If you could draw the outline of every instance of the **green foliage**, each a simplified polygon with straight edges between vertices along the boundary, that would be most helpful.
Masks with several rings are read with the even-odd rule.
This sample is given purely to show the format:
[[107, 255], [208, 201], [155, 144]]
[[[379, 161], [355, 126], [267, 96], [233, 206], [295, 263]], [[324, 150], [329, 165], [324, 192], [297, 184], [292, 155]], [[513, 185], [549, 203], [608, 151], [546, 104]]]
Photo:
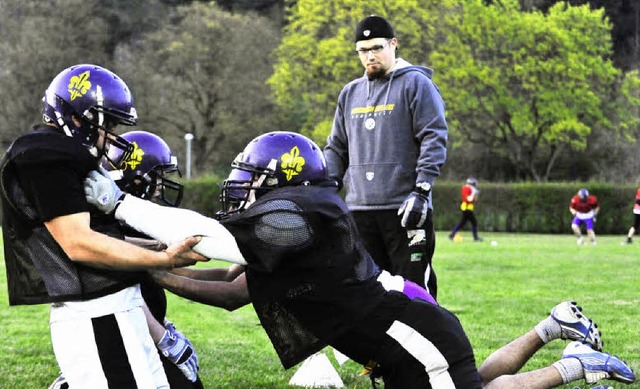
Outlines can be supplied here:
[[0, 0], [0, 80], [0, 115], [3, 123], [0, 123], [0, 144], [5, 147], [19, 134], [26, 131], [41, 118], [41, 100], [48, 85], [59, 72], [72, 65], [89, 61], [104, 66], [109, 66], [111, 62], [108, 50], [109, 40], [107, 20], [94, 11], [99, 7], [99, 2], [94, 0], [55, 0], [44, 2], [13, 0]]
[[[640, 371], [640, 346], [637, 341], [637, 319], [640, 315], [640, 307], [637, 303], [637, 275], [640, 270], [636, 245], [620, 246], [621, 236], [601, 236], [596, 247], [587, 246], [577, 247], [570, 236], [548, 235], [485, 233], [486, 242], [476, 243], [466, 238], [460, 243], [449, 242], [445, 232], [439, 232], [434, 262], [438, 277], [440, 303], [458, 316], [474, 348], [477, 364], [481, 363], [490, 353], [531, 328], [547, 315], [551, 307], [563, 300], [577, 300], [587, 315], [596, 321], [603, 333], [605, 350], [626, 359], [636, 372]], [[168, 293], [168, 317], [194, 344], [200, 360], [200, 376], [206, 388], [244, 389], [253, 388], [291, 388], [287, 383], [297, 368], [283, 369], [251, 306], [232, 312], [191, 302]], [[0, 388], [45, 388], [60, 374], [49, 342], [48, 305], [8, 307], [4, 259], [0, 253], [0, 321], [3, 325], [3, 340], [0, 344]], [[542, 349], [524, 366], [523, 372], [547, 366], [559, 359], [566, 341], [554, 341]], [[337, 368], [347, 388], [367, 388], [369, 384], [367, 376], [357, 382], [357, 376], [363, 369], [354, 361]], [[562, 387], [568, 389], [585, 385], [580, 381]], [[225, 266], [220, 263], [198, 264], [198, 266]], [[490, 240], [497, 240], [498, 246], [489, 245]], [[331, 354], [327, 349], [331, 361], [337, 366]], [[637, 384], [624, 387], [638, 388]], [[614, 381], [603, 382], [615, 385]]]
[[183, 200], [181, 204], [181, 208], [196, 210], [200, 213], [207, 216], [212, 217], [221, 209], [219, 200], [222, 182], [226, 179], [226, 176], [210, 175], [205, 175], [184, 183], [185, 187]]
[[289, 24], [285, 27], [282, 43], [275, 52], [277, 62], [269, 82], [273, 90], [276, 103], [298, 130], [310, 136], [320, 144], [324, 144], [329, 133], [338, 95], [343, 86], [352, 79], [361, 76], [364, 71], [355, 52], [355, 27], [359, 20], [372, 13], [389, 18], [392, 22], [396, 33], [400, 38], [400, 48], [410, 56], [430, 51], [433, 46], [437, 14], [433, 11], [437, 2], [431, 1], [406, 0], [390, 2], [379, 0], [364, 2], [357, 0], [331, 0], [320, 2], [312, 0], [301, 0], [294, 3], [288, 18]]
[[[211, 172], [214, 167], [228, 164], [247, 142], [259, 134], [273, 129], [274, 121], [273, 106], [269, 100], [270, 91], [265, 82], [271, 72], [271, 51], [279, 42], [279, 27], [266, 18], [253, 14], [234, 14], [222, 10], [213, 3], [195, 3], [177, 7], [161, 28], [147, 33], [139, 40], [122, 48], [124, 58], [123, 65], [132, 78], [131, 86], [135, 93], [140, 115], [139, 125], [163, 136], [170, 145], [183, 145], [183, 135], [190, 132], [194, 137], [192, 144], [192, 170], [195, 175]], [[182, 157], [181, 146], [176, 154]]]
[[[596, 234], [625, 234], [634, 221], [632, 211], [637, 187], [630, 185], [613, 185], [593, 182], [587, 183], [537, 183], [525, 182], [508, 184], [490, 183], [480, 183], [481, 192], [475, 209], [480, 231], [571, 234], [570, 226], [572, 217], [569, 211], [569, 204], [571, 199], [582, 186], [588, 188], [589, 192], [597, 197], [601, 204], [600, 210], [595, 227]], [[434, 212], [434, 224], [437, 230], [451, 230], [460, 221], [460, 183], [438, 181], [433, 192]], [[470, 229], [469, 224], [465, 228]]]
[[559, 155], [572, 150], [583, 150], [587, 144], [587, 136], [595, 129], [606, 131], [619, 131], [622, 127], [612, 121], [614, 116], [607, 104], [619, 73], [610, 61], [611, 49], [610, 27], [601, 10], [592, 10], [587, 6], [576, 7], [558, 4], [550, 8], [547, 15], [537, 11], [521, 12], [517, 0], [503, 1], [491, 6], [485, 6], [481, 0], [467, 1], [443, 23], [447, 38], [446, 43], [438, 46], [432, 56], [433, 65], [443, 73], [437, 80], [449, 108], [448, 117], [453, 142], [460, 143], [467, 141], [480, 143], [505, 156], [527, 177], [539, 181], [546, 181]]
[[500, 1], [488, 6], [483, 0], [409, 1], [386, 2], [382, 1], [323, 1], [302, 0], [292, 7], [282, 44], [275, 52], [277, 59], [274, 73], [269, 82], [273, 89], [276, 103], [294, 125], [323, 145], [330, 130], [338, 94], [346, 83], [362, 74], [361, 65], [353, 53], [353, 35], [357, 21], [367, 14], [374, 13], [389, 18], [397, 33], [401, 57], [417, 64], [427, 64], [435, 68], [434, 80], [441, 89], [448, 109], [452, 147], [461, 149], [470, 142], [479, 143], [510, 162], [520, 178], [547, 181], [560, 158], [573, 150], [586, 150], [589, 135], [595, 131], [609, 132], [630, 140], [637, 128], [638, 88], [636, 76], [623, 77], [611, 62], [611, 27], [602, 9], [591, 10], [588, 6], [570, 6], [562, 2], [550, 8], [546, 14], [538, 11], [523, 12], [517, 0]]

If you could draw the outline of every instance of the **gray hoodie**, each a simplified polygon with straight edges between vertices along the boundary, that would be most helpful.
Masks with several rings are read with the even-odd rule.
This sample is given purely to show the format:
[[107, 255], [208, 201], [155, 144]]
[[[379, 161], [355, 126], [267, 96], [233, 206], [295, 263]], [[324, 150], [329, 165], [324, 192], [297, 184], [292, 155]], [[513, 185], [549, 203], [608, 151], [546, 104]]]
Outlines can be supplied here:
[[346, 202], [351, 210], [374, 210], [395, 209], [401, 206], [406, 197], [419, 182], [433, 183], [446, 159], [446, 146], [448, 130], [445, 118], [445, 106], [438, 89], [431, 79], [433, 71], [425, 67], [412, 65], [398, 57], [395, 68], [387, 77], [371, 80], [365, 75], [347, 84], [340, 93], [330, 136], [324, 150], [330, 177], [343, 179], [346, 189]]

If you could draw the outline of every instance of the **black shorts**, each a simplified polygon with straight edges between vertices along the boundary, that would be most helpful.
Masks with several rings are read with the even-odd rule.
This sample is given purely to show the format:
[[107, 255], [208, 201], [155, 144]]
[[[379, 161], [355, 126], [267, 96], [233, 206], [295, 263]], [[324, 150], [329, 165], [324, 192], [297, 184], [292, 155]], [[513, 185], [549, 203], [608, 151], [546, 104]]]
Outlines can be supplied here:
[[456, 388], [474, 389], [482, 387], [481, 379], [477, 370], [472, 347], [457, 317], [445, 309], [419, 300], [412, 300], [386, 331], [387, 335], [376, 352], [375, 359], [379, 366], [377, 373], [383, 377], [386, 389], [403, 388], [423, 388], [427, 389]]

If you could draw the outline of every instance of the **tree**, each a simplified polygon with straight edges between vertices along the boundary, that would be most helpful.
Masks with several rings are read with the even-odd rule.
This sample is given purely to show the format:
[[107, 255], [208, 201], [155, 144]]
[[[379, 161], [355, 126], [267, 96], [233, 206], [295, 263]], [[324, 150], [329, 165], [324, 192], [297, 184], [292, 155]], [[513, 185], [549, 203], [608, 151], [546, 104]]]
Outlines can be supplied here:
[[601, 10], [590, 10], [588, 6], [570, 6], [564, 3], [551, 7], [545, 15], [541, 11], [522, 12], [518, 0], [502, 0], [490, 6], [479, 0], [370, 2], [364, 3], [356, 0], [316, 2], [301, 0], [292, 7], [281, 45], [276, 52], [277, 62], [274, 74], [270, 80], [277, 103], [288, 120], [322, 144], [330, 131], [336, 99], [344, 84], [363, 73], [354, 53], [353, 32], [357, 21], [367, 14], [376, 13], [389, 19], [394, 24], [402, 57], [416, 64], [428, 64], [435, 69], [434, 80], [441, 90], [446, 104], [453, 150], [470, 142], [480, 144], [510, 163], [516, 177], [544, 181], [552, 177], [555, 164], [564, 152], [586, 149], [588, 136], [594, 131], [609, 131], [622, 139], [629, 139], [637, 119], [619, 114], [621, 109], [637, 109], [636, 105], [624, 103], [620, 88], [625, 77], [612, 65], [610, 26]]
[[611, 53], [610, 27], [601, 10], [590, 10], [588, 6], [575, 7], [559, 4], [550, 8], [546, 16], [539, 11], [521, 12], [517, 0], [503, 0], [495, 5], [485, 6], [479, 0], [460, 3], [444, 20], [443, 30], [447, 40], [438, 45], [431, 57], [435, 68], [443, 70], [439, 83], [449, 110], [448, 119], [455, 144], [461, 145], [464, 140], [481, 144], [505, 156], [518, 169], [520, 178], [548, 181], [559, 157], [572, 150], [585, 150], [588, 137], [594, 129], [612, 132], [624, 137], [633, 133], [638, 118], [619, 116], [621, 108], [639, 109], [633, 100], [624, 99], [619, 87], [622, 76], [610, 61]]
[[74, 64], [89, 62], [109, 67], [110, 58], [106, 53], [106, 45], [108, 37], [105, 33], [108, 24], [93, 12], [99, 3], [94, 0], [54, 0], [46, 2], [17, 0], [0, 0], [0, 91], [0, 115], [3, 119], [0, 123], [0, 140], [4, 149], [19, 134], [28, 130], [30, 126], [40, 120], [42, 106], [40, 102], [49, 83], [60, 71]]
[[357, 0], [327, 0], [320, 2], [312, 0], [300, 0], [289, 3], [295, 3], [290, 9], [288, 22], [284, 29], [282, 43], [275, 53], [277, 60], [273, 76], [269, 80], [277, 103], [285, 120], [298, 130], [310, 136], [320, 144], [324, 144], [329, 133], [339, 92], [347, 82], [362, 75], [364, 71], [355, 52], [355, 26], [362, 18], [370, 14], [376, 14], [387, 18], [392, 22], [395, 32], [400, 38], [400, 47], [402, 55], [422, 61], [434, 48], [437, 23], [436, 5], [447, 1], [402, 0], [394, 1], [375, 0], [364, 2]]
[[162, 28], [146, 35], [134, 45], [124, 48], [120, 54], [134, 81], [132, 86], [140, 115], [140, 126], [163, 136], [179, 156], [182, 149], [183, 138], [186, 133], [193, 133], [193, 172], [210, 171], [218, 165], [227, 165], [249, 140], [259, 134], [273, 129], [272, 106], [268, 99], [269, 89], [265, 82], [272, 70], [270, 52], [280, 41], [278, 27], [265, 18], [252, 14], [232, 14], [221, 10], [216, 5], [195, 2], [189, 5], [177, 7]]

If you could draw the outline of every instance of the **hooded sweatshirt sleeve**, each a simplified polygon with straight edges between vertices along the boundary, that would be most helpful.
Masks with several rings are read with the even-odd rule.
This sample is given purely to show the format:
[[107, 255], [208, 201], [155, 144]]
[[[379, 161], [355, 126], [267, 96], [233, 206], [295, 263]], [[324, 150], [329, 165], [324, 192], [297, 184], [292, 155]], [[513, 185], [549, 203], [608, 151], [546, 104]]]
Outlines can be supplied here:
[[332, 127], [331, 133], [328, 138], [326, 147], [324, 149], [324, 153], [330, 178], [335, 179], [341, 182], [348, 164], [348, 141], [345, 126], [343, 110], [344, 110], [344, 100], [345, 90], [343, 89], [339, 96]]
[[416, 166], [417, 178], [416, 182], [426, 182], [433, 183], [446, 159], [446, 151], [448, 132], [448, 127], [445, 118], [445, 105], [435, 84], [427, 77], [416, 77], [418, 85], [410, 103], [413, 116], [415, 136], [420, 145], [420, 150]]

